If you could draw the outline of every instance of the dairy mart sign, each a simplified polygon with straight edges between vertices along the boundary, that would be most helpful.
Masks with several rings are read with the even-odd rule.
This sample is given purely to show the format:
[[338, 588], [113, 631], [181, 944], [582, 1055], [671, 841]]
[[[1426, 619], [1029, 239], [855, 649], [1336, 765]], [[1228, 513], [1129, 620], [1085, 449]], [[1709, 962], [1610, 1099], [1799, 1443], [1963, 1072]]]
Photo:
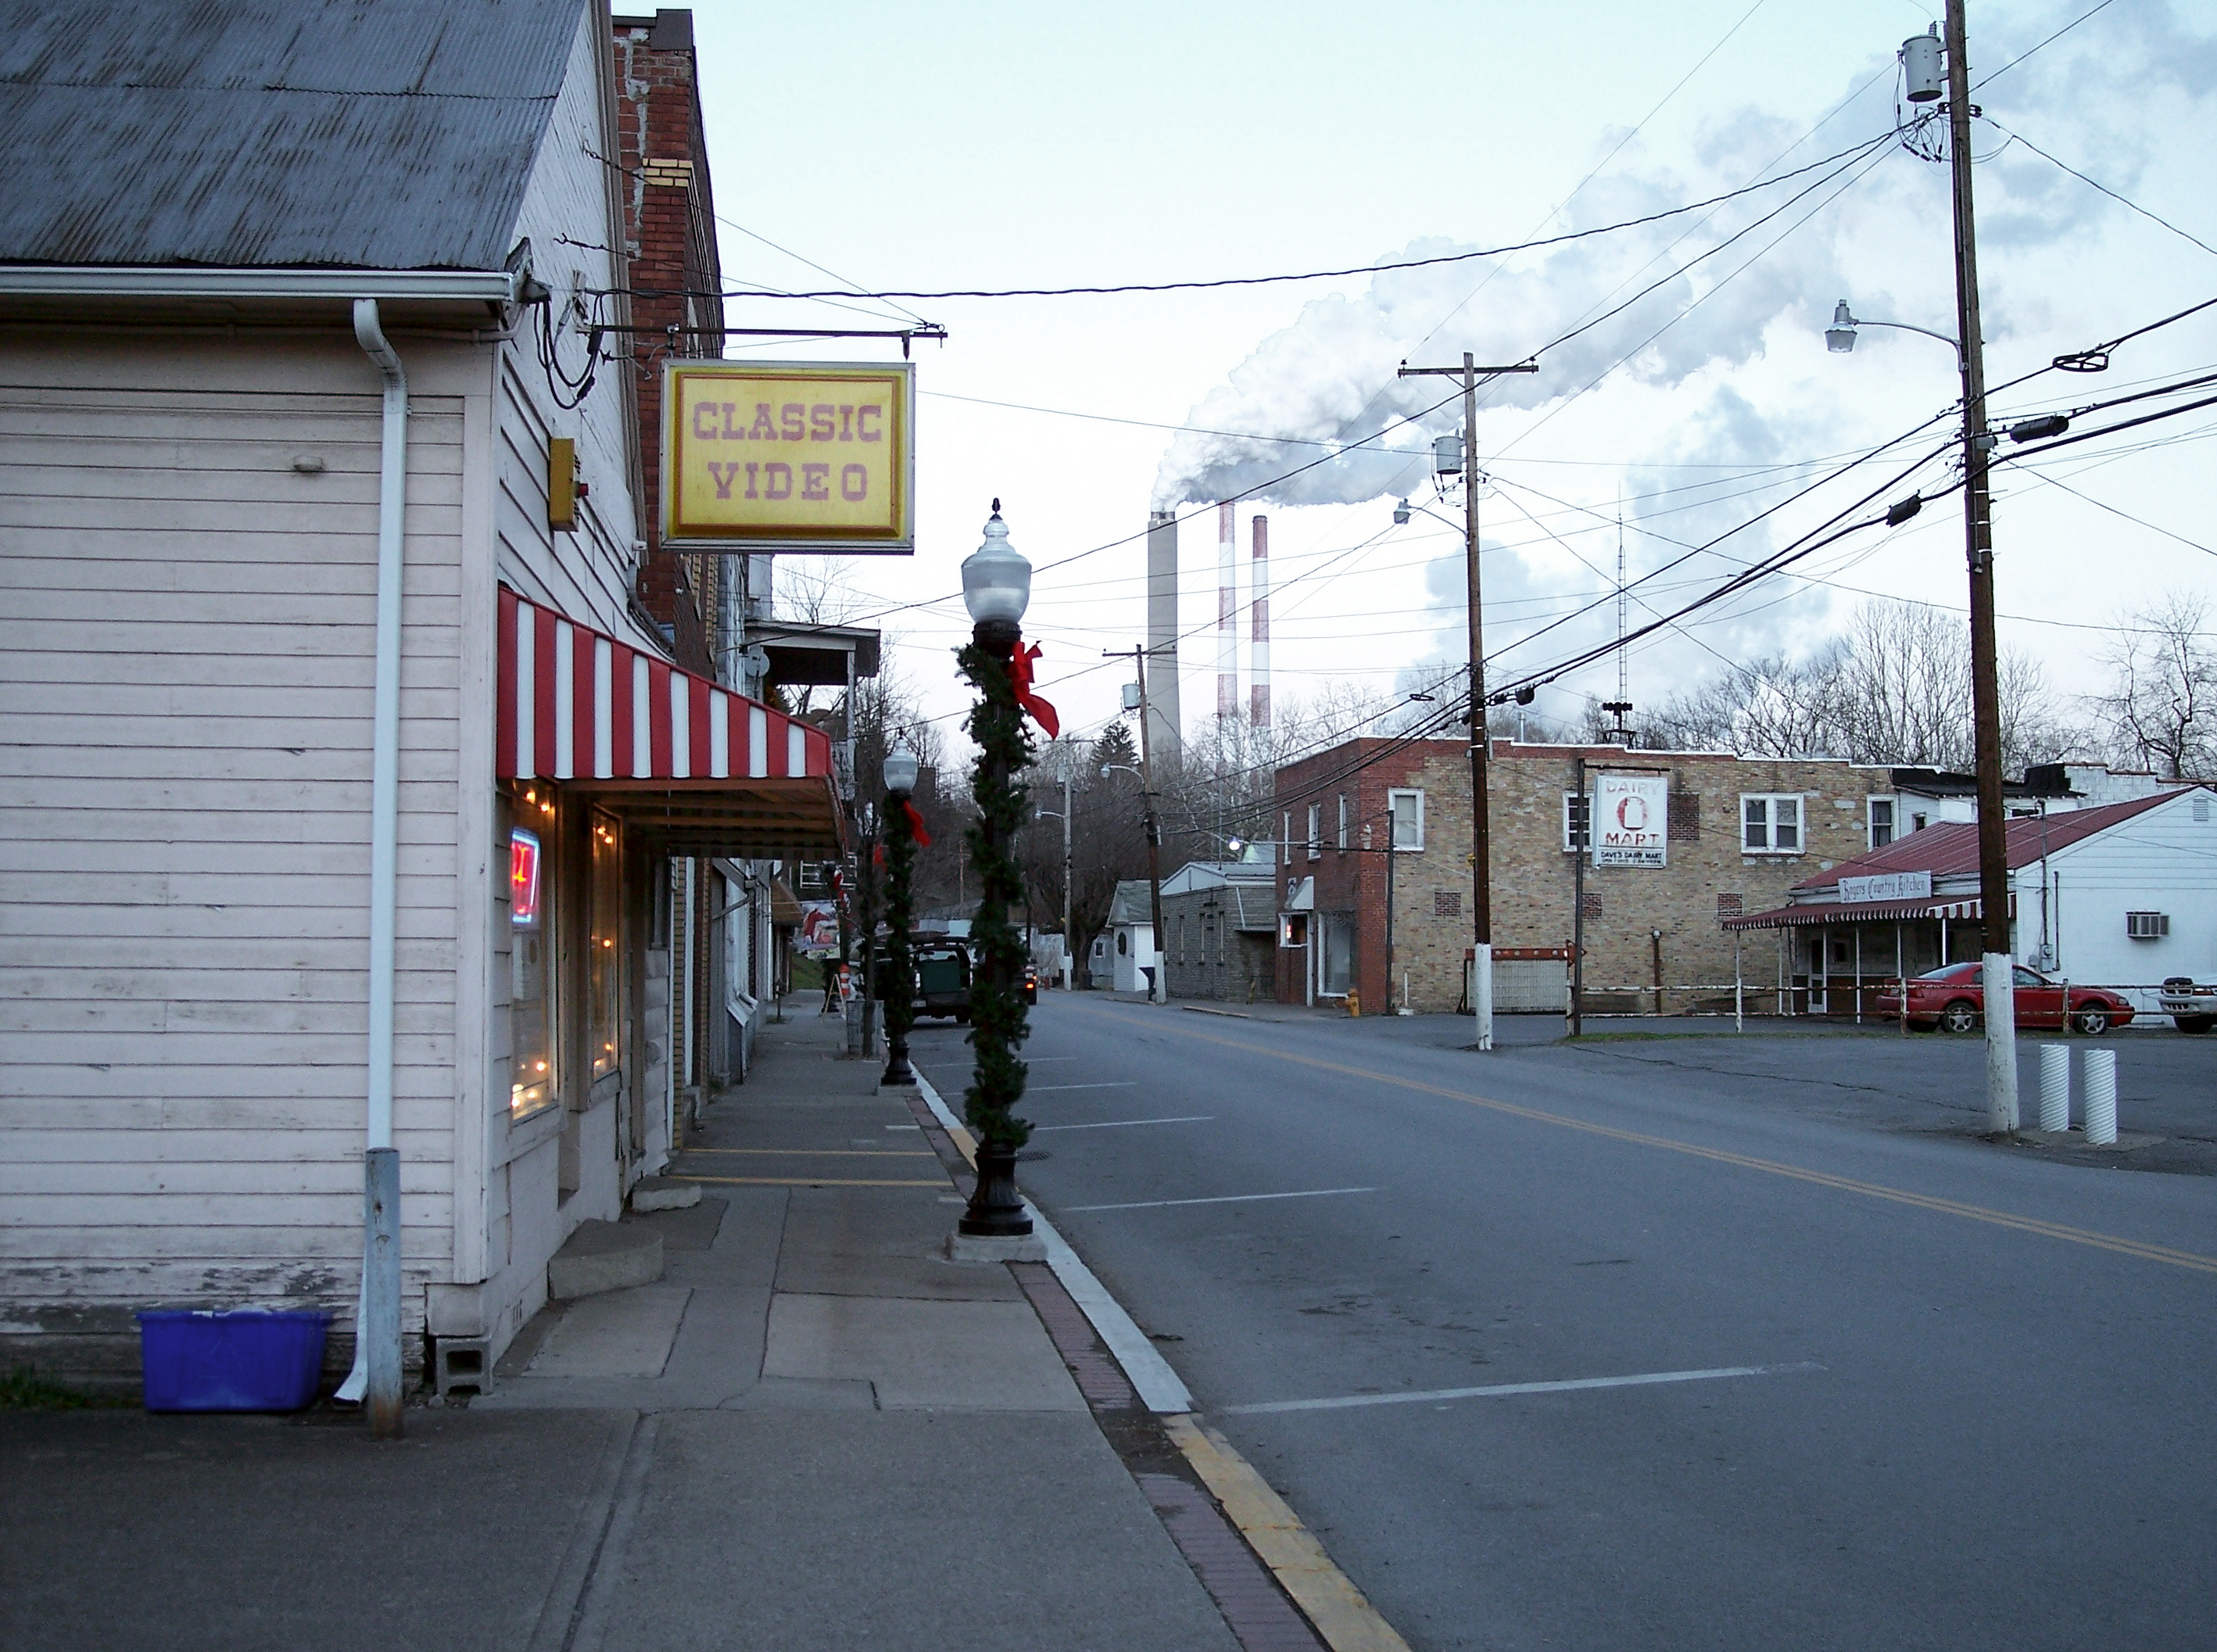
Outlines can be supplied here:
[[1603, 774], [1596, 777], [1592, 840], [1595, 866], [1662, 868], [1667, 864], [1668, 777], [1663, 776]]

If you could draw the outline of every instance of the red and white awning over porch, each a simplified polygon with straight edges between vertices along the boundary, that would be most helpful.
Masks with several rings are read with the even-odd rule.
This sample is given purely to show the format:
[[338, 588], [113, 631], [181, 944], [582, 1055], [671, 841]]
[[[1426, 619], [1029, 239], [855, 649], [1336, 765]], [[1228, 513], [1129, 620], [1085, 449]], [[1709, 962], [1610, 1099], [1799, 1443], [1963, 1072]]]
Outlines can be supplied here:
[[[1721, 921], [1726, 931], [1826, 927], [1874, 922], [1928, 921], [1977, 922], [1982, 919], [1983, 906], [1979, 896], [1950, 900], [1922, 899], [1844, 903], [1827, 901], [1795, 904], [1757, 913], [1728, 917]], [[2017, 917], [2017, 895], [2010, 892], [2008, 912], [2012, 921]]]
[[833, 773], [831, 740], [824, 732], [502, 589], [498, 592], [498, 707], [495, 774], [508, 779], [661, 781], [830, 777]]

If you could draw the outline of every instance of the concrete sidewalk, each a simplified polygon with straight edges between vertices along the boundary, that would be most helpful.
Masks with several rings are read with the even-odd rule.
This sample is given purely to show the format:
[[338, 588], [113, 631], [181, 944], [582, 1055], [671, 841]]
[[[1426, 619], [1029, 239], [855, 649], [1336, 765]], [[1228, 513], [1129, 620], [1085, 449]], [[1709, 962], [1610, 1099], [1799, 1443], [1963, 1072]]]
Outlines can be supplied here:
[[324, 1409], [293, 1420], [82, 1412], [0, 1416], [0, 1643], [13, 1649], [464, 1646], [516, 1649], [941, 1648], [964, 1642], [1057, 1649], [1203, 1649], [1319, 1644], [1238, 1541], [1188, 1469], [1140, 1437], [1153, 1423], [1045, 1266], [955, 1264], [942, 1253], [962, 1196], [905, 1097], [875, 1093], [875, 1063], [838, 1060], [839, 1024], [805, 1014], [769, 1032], [750, 1082], [721, 1096], [674, 1171], [701, 1182], [698, 1206], [652, 1216], [669, 1260], [658, 1282], [550, 1306], [503, 1357], [488, 1391], [466, 1404], [411, 1407], [404, 1443], [377, 1446], [353, 1418]]

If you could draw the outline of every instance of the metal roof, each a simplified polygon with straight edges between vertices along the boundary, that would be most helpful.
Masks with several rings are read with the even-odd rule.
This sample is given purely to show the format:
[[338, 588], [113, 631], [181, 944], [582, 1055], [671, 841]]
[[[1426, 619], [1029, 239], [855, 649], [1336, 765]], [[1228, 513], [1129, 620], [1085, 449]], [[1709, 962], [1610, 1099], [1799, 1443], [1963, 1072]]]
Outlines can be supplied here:
[[498, 269], [508, 255], [528, 174], [550, 117], [584, 11], [582, 0], [0, 0], [0, 152], [9, 156], [9, 186], [0, 193], [0, 260], [80, 264]]
[[1152, 897], [1150, 885], [1146, 880], [1124, 880], [1116, 884], [1107, 920], [1108, 925], [1152, 925]]
[[[1927, 871], [1936, 879], [1978, 872], [1979, 864], [1977, 824], [1959, 821], [1936, 826], [1896, 838], [1893, 843], [1807, 877], [1793, 887], [1793, 895], [1836, 887], [1842, 878], [1895, 872]], [[2047, 815], [2016, 817], [2007, 821], [2006, 863], [2014, 870], [2185, 794], [2182, 791], [2166, 791], [2122, 802]]]

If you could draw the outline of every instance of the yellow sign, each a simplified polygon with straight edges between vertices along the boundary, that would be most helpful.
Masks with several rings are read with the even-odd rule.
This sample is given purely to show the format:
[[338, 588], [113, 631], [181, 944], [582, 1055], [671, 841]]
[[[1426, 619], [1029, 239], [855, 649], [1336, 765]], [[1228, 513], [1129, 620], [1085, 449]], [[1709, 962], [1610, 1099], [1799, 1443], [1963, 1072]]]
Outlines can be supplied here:
[[666, 363], [664, 379], [663, 535], [665, 543], [741, 545], [752, 548], [904, 554], [914, 552], [913, 382], [910, 364], [756, 363], [680, 360]]

